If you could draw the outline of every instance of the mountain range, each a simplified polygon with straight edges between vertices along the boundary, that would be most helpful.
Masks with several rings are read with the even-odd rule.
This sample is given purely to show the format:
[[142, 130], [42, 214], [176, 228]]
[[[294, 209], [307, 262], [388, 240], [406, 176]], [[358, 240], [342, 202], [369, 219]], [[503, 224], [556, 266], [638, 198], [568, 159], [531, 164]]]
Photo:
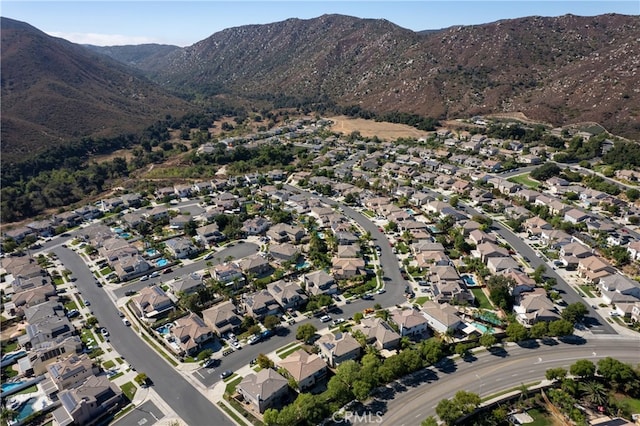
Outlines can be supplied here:
[[558, 125], [587, 121], [597, 121], [613, 133], [633, 138], [640, 138], [640, 90], [638, 73], [640, 64], [640, 17], [609, 14], [597, 16], [526, 17], [479, 25], [453, 27], [437, 31], [413, 32], [385, 20], [362, 19], [340, 15], [324, 15], [310, 20], [292, 19], [265, 25], [250, 25], [226, 29], [188, 47], [157, 45], [97, 47], [76, 45], [47, 35], [25, 23], [2, 18], [2, 153], [25, 153], [75, 137], [131, 131], [143, 123], [149, 124], [166, 114], [174, 114], [202, 107], [187, 100], [220, 98], [293, 105], [356, 106], [375, 113], [398, 111], [445, 119], [500, 112], [522, 112], [530, 118]]

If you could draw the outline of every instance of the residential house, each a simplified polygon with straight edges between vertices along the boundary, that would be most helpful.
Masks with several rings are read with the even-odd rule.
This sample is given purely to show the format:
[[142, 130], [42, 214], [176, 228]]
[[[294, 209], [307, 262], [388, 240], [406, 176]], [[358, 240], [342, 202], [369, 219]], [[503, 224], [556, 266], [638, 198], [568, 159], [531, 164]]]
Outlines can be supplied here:
[[180, 348], [180, 354], [193, 355], [200, 351], [202, 344], [212, 339], [215, 336], [212, 330], [199, 316], [191, 311], [187, 316], [180, 318], [175, 321], [175, 326], [171, 328], [170, 333], [174, 337]]
[[621, 274], [613, 274], [600, 278], [598, 285], [601, 291], [601, 297], [605, 303], [618, 305], [624, 303], [628, 303], [632, 304], [640, 301], [640, 283]]
[[280, 312], [280, 305], [272, 294], [267, 290], [263, 290], [258, 292], [244, 295], [243, 305], [244, 305], [246, 313], [261, 321], [267, 316], [272, 315], [278, 315]]
[[296, 309], [303, 305], [307, 302], [308, 297], [299, 285], [293, 282], [286, 282], [283, 280], [279, 280], [267, 285], [267, 290], [280, 305], [285, 310], [292, 309]]
[[454, 333], [458, 329], [462, 327], [463, 323], [456, 308], [446, 303], [441, 304], [431, 301], [426, 301], [422, 306], [422, 310], [429, 326], [436, 332], [440, 334]]
[[65, 357], [60, 358], [47, 366], [47, 370], [52, 381], [59, 391], [76, 387], [83, 383], [88, 377], [97, 375], [100, 371], [98, 366], [85, 354], [75, 354], [73, 353]]
[[477, 246], [484, 243], [489, 243], [496, 244], [496, 238], [493, 234], [488, 234], [485, 232], [477, 229], [470, 232], [468, 237], [471, 242]]
[[174, 188], [174, 194], [179, 198], [186, 198], [190, 196], [192, 192], [192, 185], [188, 184], [175, 184], [173, 190]]
[[279, 367], [285, 369], [295, 381], [299, 390], [304, 391], [311, 389], [317, 384], [325, 380], [327, 375], [327, 365], [323, 359], [317, 354], [309, 354], [301, 348], [294, 352], [279, 362]]
[[237, 391], [243, 396], [244, 400], [250, 403], [261, 413], [272, 407], [279, 408], [289, 392], [288, 380], [271, 368], [261, 369], [258, 373], [252, 373], [246, 376], [236, 387]]
[[459, 303], [468, 302], [472, 302], [474, 298], [473, 294], [467, 291], [463, 286], [462, 281], [456, 269], [452, 266], [436, 266], [431, 269], [431, 274], [428, 278], [432, 285], [432, 291], [434, 295], [434, 299], [439, 303], [450, 302], [455, 301]]
[[169, 224], [170, 229], [177, 230], [182, 229], [191, 221], [193, 221], [193, 216], [189, 215], [182, 214], [178, 214], [170, 219]]
[[578, 209], [570, 209], [565, 212], [564, 216], [564, 220], [571, 223], [575, 224], [580, 223], [586, 221], [590, 218], [590, 215]]
[[197, 228], [196, 231], [197, 236], [206, 248], [212, 248], [216, 246], [218, 242], [223, 241], [226, 237], [219, 230], [218, 225], [214, 222]]
[[143, 318], [154, 318], [164, 314], [166, 314], [174, 309], [173, 301], [165, 294], [164, 290], [156, 285], [149, 287], [145, 287], [140, 290], [138, 295], [132, 298], [135, 305], [139, 312], [139, 315]]
[[165, 241], [165, 246], [168, 251], [174, 258], [179, 259], [184, 259], [189, 257], [197, 253], [198, 249], [189, 238], [182, 237], [178, 237]]
[[368, 344], [373, 344], [379, 350], [392, 350], [397, 348], [399, 344], [401, 336], [386, 322], [382, 318], [372, 317], [368, 317], [361, 320], [360, 324], [353, 326], [352, 330], [362, 332], [365, 336]]
[[399, 309], [392, 312], [391, 320], [397, 325], [401, 336], [407, 336], [414, 337], [423, 336], [427, 331], [428, 322], [425, 316], [420, 311], [413, 309]]
[[339, 364], [348, 360], [355, 360], [360, 357], [362, 349], [359, 343], [351, 334], [347, 333], [338, 332], [336, 333], [330, 333], [322, 335], [317, 341], [316, 343], [320, 349], [320, 354], [327, 362], [332, 367], [337, 367]]
[[612, 266], [602, 258], [593, 254], [592, 256], [579, 259], [577, 270], [578, 276], [582, 278], [587, 282], [595, 284], [598, 284], [600, 279], [613, 274], [617, 271]]
[[480, 259], [485, 263], [486, 263], [489, 258], [498, 257], [509, 257], [509, 253], [507, 249], [498, 245], [494, 243], [488, 242], [485, 242], [478, 244], [476, 250]]
[[254, 217], [256, 218], [246, 220], [243, 224], [242, 230], [249, 235], [257, 235], [264, 234], [269, 228], [271, 224], [268, 220], [262, 217]]
[[245, 281], [244, 276], [240, 267], [234, 263], [225, 263], [217, 265], [213, 268], [213, 278], [218, 281], [228, 286], [239, 286], [244, 285]]
[[298, 243], [304, 238], [305, 232], [303, 228], [299, 226], [295, 226], [284, 223], [279, 223], [272, 226], [267, 232], [267, 236], [270, 237], [273, 242], [280, 243], [285, 242]]
[[318, 270], [313, 272], [302, 275], [301, 280], [304, 287], [307, 292], [312, 295], [325, 294], [333, 294], [337, 293], [337, 285], [333, 276], [322, 270]]
[[237, 266], [247, 275], [259, 276], [268, 272], [272, 269], [268, 261], [263, 257], [256, 253], [248, 256], [236, 262]]
[[535, 280], [530, 277], [519, 269], [505, 269], [499, 272], [499, 274], [512, 281], [512, 283], [510, 287], [511, 295], [517, 297], [524, 292], [529, 292], [534, 290], [536, 286]]
[[206, 324], [220, 336], [222, 336], [226, 333], [236, 331], [240, 326], [242, 322], [242, 318], [238, 314], [235, 305], [229, 300], [217, 304], [203, 311], [202, 312], [203, 319]]
[[288, 243], [283, 243], [281, 244], [270, 244], [268, 248], [269, 252], [273, 259], [275, 261], [280, 264], [287, 262], [296, 262], [300, 255], [300, 250], [298, 247]]
[[514, 258], [510, 256], [504, 257], [491, 257], [486, 260], [487, 269], [494, 274], [507, 270], [512, 269], [516, 269], [520, 267], [520, 265]]
[[139, 255], [136, 255], [119, 259], [112, 264], [113, 269], [120, 281], [127, 281], [148, 271], [151, 267], [145, 258]]
[[92, 424], [98, 420], [107, 413], [116, 411], [120, 404], [124, 402], [122, 391], [115, 383], [111, 382], [107, 376], [90, 376], [81, 384], [77, 387], [70, 389], [65, 389], [59, 393], [58, 398], [62, 405], [52, 412], [57, 425], [64, 426], [73, 424], [82, 425]]
[[348, 279], [354, 277], [358, 275], [366, 275], [365, 266], [365, 261], [361, 258], [342, 258], [334, 257], [332, 260], [332, 273], [336, 279]]
[[[42, 315], [33, 311], [38, 311], [43, 304], [41, 304], [25, 309], [25, 318], [28, 325], [25, 328], [25, 333], [18, 337], [18, 342], [21, 347], [28, 350], [41, 344], [61, 338], [71, 337], [75, 333], [75, 329], [69, 320], [61, 310], [42, 309]], [[54, 302], [46, 302], [48, 307], [50, 303], [56, 303]], [[33, 316], [30, 316], [28, 312], [32, 312]]]
[[542, 288], [535, 288], [533, 291], [520, 294], [513, 309], [516, 315], [517, 320], [524, 325], [532, 325], [540, 321], [550, 322], [559, 319], [560, 317], [553, 303], [547, 296], [546, 290]]
[[166, 283], [173, 293], [177, 295], [183, 294], [185, 295], [194, 294], [200, 290], [205, 288], [202, 276], [200, 274], [193, 272], [193, 273], [184, 275]]

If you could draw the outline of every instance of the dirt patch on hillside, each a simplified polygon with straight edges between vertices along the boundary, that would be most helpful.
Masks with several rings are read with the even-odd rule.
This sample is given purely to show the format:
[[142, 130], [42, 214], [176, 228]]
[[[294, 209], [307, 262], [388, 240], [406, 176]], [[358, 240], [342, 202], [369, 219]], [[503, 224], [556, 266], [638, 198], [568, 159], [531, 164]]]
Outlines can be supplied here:
[[378, 122], [371, 120], [355, 118], [351, 118], [346, 116], [336, 116], [327, 118], [335, 123], [330, 128], [335, 132], [339, 132], [348, 135], [355, 131], [359, 132], [364, 137], [372, 137], [376, 136], [381, 139], [388, 140], [394, 140], [400, 138], [413, 138], [417, 139], [429, 136], [429, 132], [422, 131], [408, 125], [382, 122]]

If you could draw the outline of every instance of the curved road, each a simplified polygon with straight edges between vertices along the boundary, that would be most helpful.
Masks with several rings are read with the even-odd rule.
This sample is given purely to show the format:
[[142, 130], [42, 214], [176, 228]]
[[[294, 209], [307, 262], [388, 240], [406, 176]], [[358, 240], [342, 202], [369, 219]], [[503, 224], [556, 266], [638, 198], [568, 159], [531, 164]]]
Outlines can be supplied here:
[[105, 303], [107, 296], [104, 290], [94, 284], [95, 278], [82, 259], [70, 249], [59, 247], [53, 250], [65, 267], [71, 271], [76, 280], [75, 284], [82, 293], [82, 296], [92, 302], [91, 307], [100, 324], [106, 327], [111, 333], [110, 340], [111, 344], [120, 355], [133, 367], [138, 371], [146, 373], [153, 382], [154, 389], [160, 396], [180, 417], [187, 425], [230, 425], [234, 424], [220, 411], [163, 358], [137, 336], [133, 329], [124, 325], [119, 317], [115, 305], [110, 302]]
[[555, 342], [549, 345], [541, 343], [527, 349], [516, 345], [509, 346], [504, 350], [498, 350], [495, 354], [484, 351], [476, 355], [475, 360], [442, 363], [440, 368], [430, 367], [395, 383], [395, 390], [391, 387], [361, 410], [382, 411], [382, 424], [398, 426], [403, 425], [416, 425], [430, 415], [435, 415], [435, 408], [440, 400], [453, 397], [456, 392], [462, 389], [473, 392], [485, 397], [507, 389], [515, 388], [523, 384], [530, 384], [544, 380], [546, 370], [557, 367], [567, 368], [580, 359], [588, 359], [595, 363], [602, 358], [609, 356], [623, 362], [635, 365], [639, 362], [640, 341], [601, 337], [597, 340], [574, 344]]

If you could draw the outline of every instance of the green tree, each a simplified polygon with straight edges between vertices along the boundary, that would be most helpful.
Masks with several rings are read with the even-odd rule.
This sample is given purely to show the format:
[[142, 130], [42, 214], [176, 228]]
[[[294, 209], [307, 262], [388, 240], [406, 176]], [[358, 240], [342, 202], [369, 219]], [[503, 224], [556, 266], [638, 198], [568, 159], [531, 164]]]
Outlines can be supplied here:
[[589, 380], [581, 384], [581, 386], [584, 396], [584, 398], [590, 406], [595, 408], [606, 405], [608, 401], [608, 393], [606, 389], [602, 383], [593, 380]]
[[544, 337], [548, 334], [548, 326], [547, 322], [543, 321], [539, 321], [534, 324], [529, 330], [530, 337], [536, 339]]
[[527, 339], [529, 334], [527, 328], [523, 326], [523, 325], [519, 323], [514, 321], [514, 322], [510, 323], [505, 330], [506, 334], [510, 341], [517, 342], [522, 341]]
[[198, 354], [197, 359], [198, 361], [202, 361], [211, 357], [213, 353], [213, 350], [211, 349], [204, 349]]
[[441, 400], [436, 407], [436, 412], [442, 421], [449, 425], [455, 424], [456, 420], [475, 411], [481, 402], [479, 395], [469, 392], [459, 390], [451, 400], [445, 399]]
[[257, 363], [262, 369], [273, 368], [275, 364], [274, 363], [268, 356], [262, 353], [261, 353], [257, 356], [256, 361]]
[[421, 422], [421, 426], [438, 426], [438, 423], [434, 416], [429, 416]]
[[570, 322], [575, 325], [576, 323], [581, 322], [584, 318], [588, 311], [587, 307], [581, 302], [576, 302], [568, 305], [564, 309], [561, 314], [562, 319], [566, 320]]
[[547, 370], [545, 374], [546, 379], [549, 380], [563, 380], [566, 378], [567, 372], [564, 368], [559, 367], [557, 368], [552, 368]]
[[275, 329], [280, 325], [281, 321], [279, 317], [274, 315], [269, 315], [265, 317], [264, 322], [264, 326], [269, 330], [273, 330]]
[[421, 355], [426, 365], [431, 365], [436, 363], [443, 357], [444, 353], [444, 344], [441, 340], [432, 338], [425, 341], [421, 342], [419, 349]]
[[480, 337], [479, 341], [480, 345], [481, 345], [486, 348], [490, 348], [496, 344], [497, 343], [497, 339], [494, 334], [489, 333], [485, 333]]
[[562, 319], [560, 320], [551, 321], [548, 326], [549, 334], [553, 336], [567, 336], [572, 334], [574, 329], [574, 325], [570, 322], [566, 320]]
[[315, 326], [311, 324], [303, 324], [298, 327], [296, 334], [296, 339], [301, 340], [307, 343], [312, 341], [314, 337], [317, 330]]
[[595, 377], [596, 368], [595, 364], [591, 361], [586, 359], [582, 359], [577, 361], [571, 365], [569, 371], [571, 375], [579, 377], [585, 379], [589, 379]]
[[598, 361], [597, 366], [597, 372], [604, 378], [606, 382], [610, 383], [615, 390], [624, 390], [637, 396], [637, 390], [640, 389], [640, 378], [638, 374], [631, 366], [620, 361], [610, 357], [606, 357]]
[[353, 316], [353, 320], [358, 324], [360, 324], [361, 320], [364, 318], [364, 314], [361, 312], [356, 312]]

